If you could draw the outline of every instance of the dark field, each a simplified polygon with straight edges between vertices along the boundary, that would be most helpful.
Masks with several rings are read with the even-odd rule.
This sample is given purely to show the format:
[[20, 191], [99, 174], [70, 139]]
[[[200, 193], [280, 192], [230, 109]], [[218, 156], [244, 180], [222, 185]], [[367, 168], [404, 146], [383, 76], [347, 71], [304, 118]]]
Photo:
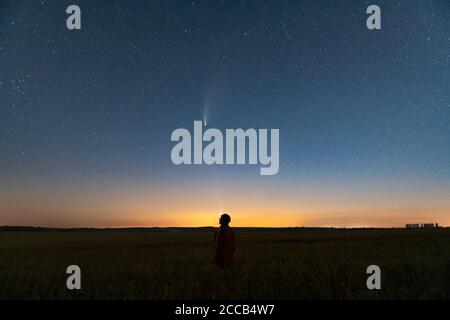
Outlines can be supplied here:
[[[212, 233], [208, 231], [196, 232], [119, 232], [115, 231], [77, 232], [0, 232], [0, 299], [211, 299], [407, 299], [446, 299], [450, 298], [450, 229], [410, 230], [393, 229], [377, 230], [328, 230], [298, 229], [298, 231], [247, 232], [237, 230], [237, 252], [234, 266], [226, 272], [212, 265]], [[82, 291], [70, 291], [66, 289], [66, 267], [72, 264], [80, 265], [82, 272]], [[366, 287], [366, 267], [372, 264], [378, 264], [382, 270], [382, 290], [369, 291]]]

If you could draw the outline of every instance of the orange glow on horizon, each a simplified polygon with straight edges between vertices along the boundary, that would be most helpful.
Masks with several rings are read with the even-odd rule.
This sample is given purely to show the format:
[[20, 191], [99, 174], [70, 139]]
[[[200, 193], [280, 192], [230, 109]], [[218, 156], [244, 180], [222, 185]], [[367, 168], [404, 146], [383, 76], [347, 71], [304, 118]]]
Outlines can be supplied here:
[[231, 225], [238, 227], [402, 227], [408, 223], [438, 223], [443, 226], [450, 225], [450, 203], [446, 194], [403, 194], [366, 192], [362, 195], [353, 190], [343, 190], [346, 192], [285, 188], [265, 187], [257, 190], [244, 184], [220, 189], [180, 185], [175, 188], [169, 185], [161, 187], [113, 187], [101, 189], [73, 189], [67, 188], [57, 194], [48, 190], [36, 188], [31, 192], [24, 190], [20, 193], [3, 193], [0, 198], [0, 225], [24, 225], [58, 227], [184, 227], [217, 226], [220, 214], [227, 211], [232, 217]]

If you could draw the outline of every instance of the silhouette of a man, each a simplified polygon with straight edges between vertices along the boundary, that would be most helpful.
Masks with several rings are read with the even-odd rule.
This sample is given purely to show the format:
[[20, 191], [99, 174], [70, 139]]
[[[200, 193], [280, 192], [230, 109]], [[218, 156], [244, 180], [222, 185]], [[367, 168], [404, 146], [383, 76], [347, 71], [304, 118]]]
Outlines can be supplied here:
[[233, 229], [229, 225], [231, 219], [229, 215], [225, 213], [221, 215], [219, 222], [220, 223], [220, 227], [216, 229], [215, 235], [214, 248], [214, 262], [222, 268], [225, 268], [231, 265], [235, 251], [235, 233]]

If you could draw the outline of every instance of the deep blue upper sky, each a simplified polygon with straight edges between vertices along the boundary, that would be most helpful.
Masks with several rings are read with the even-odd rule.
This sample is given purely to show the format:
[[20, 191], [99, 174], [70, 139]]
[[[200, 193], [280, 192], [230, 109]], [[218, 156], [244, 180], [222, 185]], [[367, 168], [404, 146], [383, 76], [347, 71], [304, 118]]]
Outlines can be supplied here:
[[[5, 184], [34, 182], [64, 184], [98, 179], [161, 180], [202, 175], [241, 174], [259, 179], [256, 168], [241, 167], [237, 168], [174, 167], [170, 160], [170, 132], [179, 127], [191, 128], [194, 120], [208, 119], [208, 126], [220, 128], [280, 128], [280, 172], [273, 180], [351, 180], [355, 178], [447, 181], [450, 177], [450, 89], [449, 85], [450, 29], [450, 1], [294, 1], [290, 0], [268, 1], [13, 1], [1, 1], [0, 8], [0, 178]], [[82, 31], [69, 31], [66, 27], [66, 7], [74, 2], [82, 9]], [[366, 28], [366, 7], [371, 4], [380, 5], [382, 12], [382, 30], [370, 31]]]

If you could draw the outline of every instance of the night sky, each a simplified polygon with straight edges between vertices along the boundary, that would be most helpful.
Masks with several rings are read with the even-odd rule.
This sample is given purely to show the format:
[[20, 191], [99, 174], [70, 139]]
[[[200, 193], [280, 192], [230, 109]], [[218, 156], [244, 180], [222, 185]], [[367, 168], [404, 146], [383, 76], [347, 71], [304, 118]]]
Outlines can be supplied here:
[[[450, 226], [450, 0], [363, 1], [115, 1], [41, 1], [1, 0], [0, 5], [0, 225], [81, 226], [193, 226], [216, 225], [219, 214], [225, 210], [231, 215], [235, 226], [401, 226], [407, 223], [435, 222]], [[204, 120], [210, 128], [280, 128], [280, 170], [276, 176], [261, 176], [256, 165], [224, 166], [176, 166], [171, 161], [171, 132], [178, 127], [192, 130], [194, 120]], [[79, 5], [82, 13], [82, 30], [67, 30], [65, 9], [71, 4]], [[366, 9], [372, 3], [381, 7], [382, 30], [368, 30]]]

